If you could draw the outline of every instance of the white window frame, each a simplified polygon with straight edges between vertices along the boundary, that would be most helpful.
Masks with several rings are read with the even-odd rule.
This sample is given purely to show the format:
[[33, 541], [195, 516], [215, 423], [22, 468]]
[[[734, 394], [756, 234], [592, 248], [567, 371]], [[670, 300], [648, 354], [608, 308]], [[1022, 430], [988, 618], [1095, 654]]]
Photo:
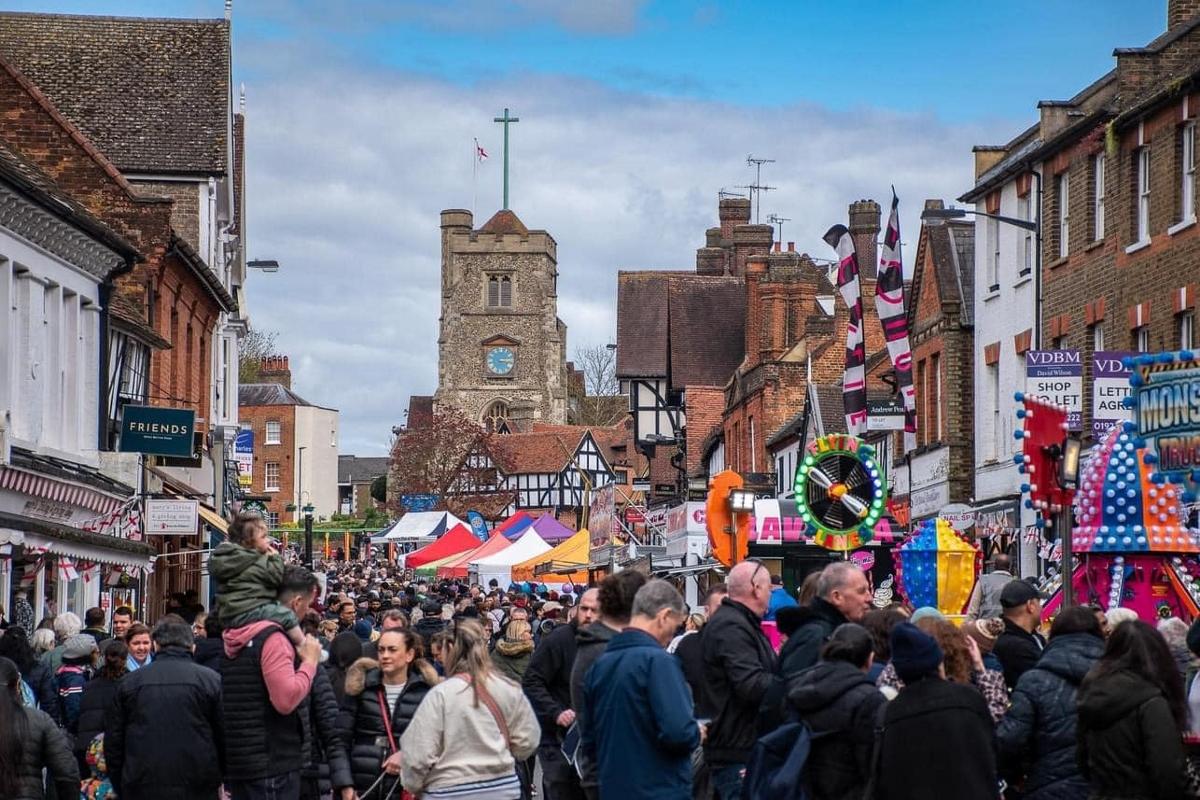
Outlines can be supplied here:
[[[280, 479], [281, 475], [280, 462], [273, 461], [264, 463], [264, 492], [276, 492], [280, 491]], [[274, 481], [272, 486], [272, 467], [274, 467]]]
[[1105, 338], [1103, 324], [1098, 322], [1093, 326], [1092, 333], [1092, 338], [1093, 352], [1099, 352], [1105, 350]]
[[1105, 236], [1105, 175], [1106, 163], [1104, 154], [1100, 153], [1093, 157], [1094, 192], [1093, 199], [1094, 241], [1102, 241]]
[[1189, 310], [1179, 314], [1179, 350], [1190, 350], [1194, 348], [1195, 344], [1195, 316], [1194, 312]]
[[[282, 443], [281, 439], [282, 425], [280, 421], [270, 420], [265, 423], [264, 445], [278, 445]], [[271, 435], [274, 431], [274, 436]]]
[[1069, 180], [1070, 174], [1069, 171], [1062, 173], [1058, 178], [1057, 195], [1058, 199], [1059, 235], [1059, 258], [1065, 258], [1069, 255], [1070, 233], [1070, 222], [1069, 203], [1070, 199]]
[[991, 390], [992, 416], [992, 427], [991, 448], [988, 460], [992, 462], [999, 461], [1003, 454], [1003, 443], [1001, 409], [1000, 372], [1000, 366], [998, 362], [987, 366]]
[[1195, 221], [1195, 130], [1196, 126], [1194, 122], [1189, 122], [1181, 128], [1181, 211], [1180, 222], [1186, 222]]
[[1142, 325], [1135, 329], [1135, 351], [1143, 353], [1150, 352], [1150, 338], [1148, 325]]
[[1137, 244], [1150, 241], [1150, 151], [1148, 147], [1143, 147], [1137, 151]]
[[944, 441], [943, 420], [943, 416], [941, 400], [942, 392], [942, 359], [940, 355], [935, 353], [931, 358], [931, 368], [934, 373], [935, 393], [936, 433], [938, 442]]
[[[1023, 277], [1031, 273], [1033, 262], [1033, 231], [1026, 229], [1022, 229], [1022, 250], [1020, 276]], [[1033, 218], [1032, 210], [1033, 204], [1031, 192], [1018, 197], [1018, 218], [1032, 222]]]
[[987, 218], [987, 235], [990, 251], [988, 263], [988, 292], [999, 290], [1000, 261], [999, 220], [992, 218]]

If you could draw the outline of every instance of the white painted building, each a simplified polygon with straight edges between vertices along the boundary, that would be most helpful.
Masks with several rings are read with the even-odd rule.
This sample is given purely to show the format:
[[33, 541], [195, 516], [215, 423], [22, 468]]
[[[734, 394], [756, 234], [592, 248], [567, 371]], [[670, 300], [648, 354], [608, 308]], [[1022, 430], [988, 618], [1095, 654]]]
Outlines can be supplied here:
[[114, 275], [127, 268], [138, 255], [132, 246], [97, 220], [23, 157], [0, 143], [0, 604], [8, 608], [19, 585], [27, 591], [38, 619], [52, 611], [72, 611], [80, 615], [100, 602], [106, 568], [146, 567], [151, 550], [123, 536], [119, 510], [134, 495], [134, 488], [106, 477], [99, 472], [103, 386], [101, 357], [106, 329], [105, 295]]
[[337, 410], [311, 405], [296, 405], [295, 410], [295, 438], [297, 475], [294, 484], [297, 488], [296, 505], [301, 506], [311, 503], [314, 508], [314, 518], [327, 519], [338, 512], [338, 423], [339, 415]]

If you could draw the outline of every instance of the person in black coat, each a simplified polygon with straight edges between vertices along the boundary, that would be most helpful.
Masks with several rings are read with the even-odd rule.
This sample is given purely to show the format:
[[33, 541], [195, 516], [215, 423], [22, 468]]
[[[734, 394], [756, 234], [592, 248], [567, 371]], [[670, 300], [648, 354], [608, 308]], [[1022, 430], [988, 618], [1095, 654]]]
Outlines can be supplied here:
[[1035, 666], [1040, 659], [1046, 643], [1037, 630], [1041, 617], [1043, 596], [1029, 583], [1023, 580], [1014, 580], [1008, 582], [1001, 591], [1000, 602], [1003, 612], [1004, 630], [997, 640], [992, 652], [1003, 666], [1005, 682], [1010, 692], [1014, 689], [1021, 675]]
[[1000, 795], [996, 759], [996, 741], [992, 720], [982, 695], [974, 687], [944, 680], [943, 654], [935, 639], [907, 621], [896, 626], [891, 633], [892, 664], [905, 685], [896, 698], [885, 706], [882, 734], [879, 739], [878, 770], [874, 776], [876, 800], [926, 800], [943, 797], [958, 800], [992, 800]]
[[768, 606], [771, 587], [769, 571], [760, 562], [744, 561], [730, 571], [728, 582], [729, 593], [701, 633], [705, 667], [705, 678], [716, 713], [704, 743], [705, 759], [710, 768], [712, 784], [719, 800], [731, 800], [740, 796], [743, 773], [758, 734], [758, 712], [764, 697], [774, 681], [775, 655], [761, 627], [761, 618]]
[[1107, 642], [1103, 656], [1083, 682], [1079, 693], [1077, 762], [1082, 776], [1089, 781], [1092, 797], [1161, 800], [1185, 797], [1185, 759], [1181, 735], [1188, 725], [1182, 682], [1167, 644], [1154, 628], [1138, 619], [1117, 625]]
[[[346, 674], [344, 698], [341, 703], [337, 724], [340, 742], [351, 770], [354, 786], [360, 795], [367, 791], [385, 770], [392, 776], [399, 775], [399, 756], [392, 748], [392, 742], [397, 745], [429, 689], [440, 680], [425, 658], [421, 637], [410, 630], [394, 630], [383, 634], [377, 642], [380, 661], [363, 658], [352, 664]], [[382, 797], [392, 790], [395, 779], [388, 779], [375, 791]]]
[[867, 675], [874, 661], [873, 638], [864, 627], [851, 623], [837, 627], [821, 651], [821, 662], [797, 675], [790, 683], [788, 698], [789, 705], [799, 719], [807, 723], [812, 733], [821, 737], [814, 742], [805, 768], [813, 796], [825, 800], [860, 800], [864, 795], [871, 770], [877, 719], [886, 699]]
[[306, 728], [303, 740], [310, 743], [307, 761], [301, 772], [300, 800], [318, 800], [332, 791], [335, 798], [341, 796], [344, 790], [352, 788], [354, 784], [346, 748], [341, 738], [341, 731], [338, 726], [339, 712], [339, 702], [336, 697], [326, 669], [319, 667], [314, 674], [307, 705], [308, 713], [301, 718]]
[[1060, 612], [1054, 622], [1047, 647], [1036, 667], [1021, 675], [1011, 699], [1011, 707], [996, 728], [1003, 770], [1022, 791], [1022, 800], [1086, 800], [1089, 791], [1087, 782], [1080, 774], [1076, 759], [1077, 695], [1080, 684], [1102, 655], [1104, 648], [1103, 634], [1097, 616], [1088, 607], [1076, 606]]
[[0, 656], [0, 767], [0, 796], [8, 800], [42, 800], [44, 786], [64, 800], [79, 795], [79, 772], [62, 732], [45, 712], [24, 706], [21, 699], [20, 674], [14, 661]]
[[156, 652], [154, 661], [121, 679], [105, 725], [104, 750], [110, 778], [120, 800], [213, 800], [222, 781], [224, 750], [221, 708], [221, 677], [215, 672], [192, 662], [193, 634], [189, 624], [165, 620], [157, 625], [152, 635]]
[[206, 615], [203, 623], [204, 629], [204, 637], [196, 639], [193, 657], [196, 663], [209, 668], [219, 673], [224, 652], [224, 644], [222, 638], [223, 627], [216, 614]]
[[356, 634], [351, 631], [345, 631], [335, 636], [329, 647], [329, 658], [325, 665], [337, 701], [340, 706], [345, 693], [344, 687], [348, 668], [365, 655], [363, 644]]
[[37, 658], [29, 642], [24, 628], [15, 624], [0, 637], [0, 657], [7, 657], [16, 664], [22, 678], [32, 691], [39, 708], [51, 717], [57, 725], [62, 725], [62, 716], [53, 674], [48, 664]]
[[122, 640], [108, 639], [103, 648], [104, 663], [100, 670], [85, 687], [81, 696], [77, 729], [73, 749], [83, 775], [89, 775], [86, 754], [93, 739], [104, 732], [106, 716], [114, 701], [120, 680], [128, 673], [127, 666], [128, 648]]

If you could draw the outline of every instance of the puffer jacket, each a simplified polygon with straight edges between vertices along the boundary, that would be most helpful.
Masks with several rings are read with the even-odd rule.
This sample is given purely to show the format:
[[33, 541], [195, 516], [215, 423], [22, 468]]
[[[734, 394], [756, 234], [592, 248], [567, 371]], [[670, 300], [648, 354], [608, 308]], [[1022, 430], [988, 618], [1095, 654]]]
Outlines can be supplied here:
[[1092, 800], [1165, 800], [1184, 797], [1184, 753], [1180, 729], [1162, 692], [1154, 685], [1130, 671], [1120, 670], [1083, 682], [1079, 696], [1077, 759], [1081, 774], [1089, 781]]
[[1104, 641], [1099, 637], [1084, 633], [1061, 635], [1051, 640], [1036, 667], [1022, 675], [1011, 698], [1011, 707], [996, 729], [1003, 773], [1015, 777], [1024, 772], [1023, 800], [1087, 800], [1089, 784], [1080, 774], [1076, 759], [1077, 725], [1077, 694], [1083, 679], [1103, 653]]
[[343, 788], [353, 786], [347, 751], [338, 726], [339, 706], [326, 668], [320, 667], [315, 672], [307, 704], [308, 713], [301, 718], [306, 729], [304, 739], [310, 743], [309, 754], [301, 774], [303, 780], [318, 780], [323, 793], [333, 789], [335, 795]]
[[871, 769], [876, 727], [880, 708], [887, 702], [885, 697], [863, 671], [846, 662], [831, 661], [820, 663], [796, 675], [789, 684], [788, 703], [800, 720], [806, 722], [814, 735], [828, 734], [814, 741], [806, 767], [813, 795], [824, 800], [858, 800], [863, 797]]
[[520, 684], [528, 667], [533, 649], [533, 640], [512, 642], [501, 637], [491, 655], [493, 665], [498, 672]]
[[27, 734], [22, 741], [23, 747], [22, 761], [19, 767], [17, 793], [11, 800], [44, 800], [42, 768], [48, 769], [59, 798], [68, 798], [77, 796], [79, 792], [80, 774], [76, 760], [69, 750], [66, 738], [49, 715], [39, 709], [25, 708]]
[[[362, 657], [347, 670], [345, 682], [345, 695], [341, 704], [337, 725], [342, 746], [346, 752], [356, 790], [361, 794], [371, 787], [380, 774], [383, 762], [390, 750], [378, 695], [382, 688], [382, 677], [377, 661]], [[413, 663], [408, 676], [408, 681], [394, 707], [390, 710], [393, 736], [398, 743], [421, 702], [430, 689], [438, 680], [432, 668], [426, 661]], [[391, 783], [385, 779], [387, 786], [381, 789], [384, 796], [392, 789]]]

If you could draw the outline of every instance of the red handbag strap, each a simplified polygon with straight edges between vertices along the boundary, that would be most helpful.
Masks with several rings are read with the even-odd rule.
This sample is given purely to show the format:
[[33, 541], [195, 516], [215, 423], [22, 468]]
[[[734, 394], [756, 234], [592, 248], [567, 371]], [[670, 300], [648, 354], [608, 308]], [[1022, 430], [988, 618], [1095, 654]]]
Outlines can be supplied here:
[[377, 696], [387, 739], [392, 753], [398, 752], [397, 743], [393, 733], [391, 709], [388, 706], [384, 689], [382, 687], [378, 689]]

